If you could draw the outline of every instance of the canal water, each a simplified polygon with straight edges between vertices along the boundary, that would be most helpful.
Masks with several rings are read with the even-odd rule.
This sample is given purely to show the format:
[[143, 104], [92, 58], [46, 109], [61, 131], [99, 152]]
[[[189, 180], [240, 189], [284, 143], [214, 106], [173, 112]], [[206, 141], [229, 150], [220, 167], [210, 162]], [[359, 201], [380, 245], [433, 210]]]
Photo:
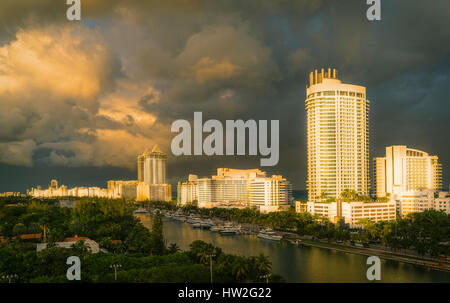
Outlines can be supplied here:
[[[310, 247], [301, 247], [288, 243], [260, 239], [253, 235], [231, 235], [224, 236], [208, 230], [192, 229], [189, 224], [163, 218], [164, 225], [163, 230], [167, 245], [174, 242], [183, 250], [188, 250], [190, 243], [196, 240], [202, 240], [219, 247], [225, 252], [237, 255], [252, 256], [262, 253], [268, 256], [272, 262], [273, 271], [281, 276], [288, 282], [302, 282], [307, 283], [326, 282], [369, 282], [366, 277], [367, 266], [366, 262], [368, 257], [325, 249]], [[388, 260], [381, 260], [381, 282], [450, 282], [450, 273], [429, 270], [422, 267]], [[150, 214], [138, 216], [147, 228], [151, 228], [151, 221]]]

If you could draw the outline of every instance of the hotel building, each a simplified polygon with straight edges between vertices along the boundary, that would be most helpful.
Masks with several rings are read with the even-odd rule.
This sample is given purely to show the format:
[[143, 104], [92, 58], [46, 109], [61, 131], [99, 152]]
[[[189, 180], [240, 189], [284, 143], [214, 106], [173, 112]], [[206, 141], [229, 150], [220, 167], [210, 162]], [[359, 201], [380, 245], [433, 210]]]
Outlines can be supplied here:
[[440, 191], [442, 187], [442, 167], [438, 160], [438, 156], [432, 156], [423, 151], [406, 147], [402, 145], [390, 146], [386, 147], [386, 153], [385, 157], [378, 157], [374, 159], [372, 193], [378, 197], [383, 197], [388, 195], [395, 199], [403, 194], [407, 191], [430, 190]]
[[274, 175], [271, 177], [259, 177], [248, 180], [248, 202], [250, 206], [257, 206], [261, 212], [269, 212], [287, 209], [288, 208], [292, 198], [292, 191], [291, 184], [286, 179], [279, 175]]
[[155, 145], [150, 153], [146, 150], [142, 155], [139, 155], [137, 160], [138, 168], [138, 181], [143, 182], [147, 184], [166, 184], [166, 175], [167, 159], [167, 155], [164, 153]]
[[262, 212], [277, 211], [281, 208], [286, 207], [292, 198], [291, 184], [285, 179], [280, 176], [275, 176], [267, 177], [265, 172], [258, 169], [241, 169], [219, 168], [217, 171], [217, 175], [210, 178], [198, 178], [194, 175], [190, 175], [189, 182], [178, 182], [178, 202], [183, 205], [184, 204], [197, 201], [199, 207], [236, 207], [257, 206]]
[[164, 153], [155, 145], [150, 153], [147, 150], [142, 154], [137, 157], [137, 171], [136, 196], [135, 195], [137, 201], [143, 201], [147, 200], [154, 201], [170, 201], [172, 198], [171, 189], [171, 185], [166, 183], [167, 155]]
[[188, 203], [198, 202], [198, 179], [197, 175], [194, 175], [190, 174], [188, 178], [188, 181], [184, 182], [178, 182], [177, 185], [177, 201], [178, 201], [180, 205], [184, 205]]
[[307, 117], [307, 179], [308, 201], [319, 202], [329, 198], [338, 197], [344, 189], [354, 190], [361, 195], [367, 195], [369, 187], [369, 102], [366, 98], [366, 88], [362, 86], [341, 83], [337, 76], [336, 70], [329, 68], [327, 72], [323, 70], [311, 72], [305, 105]]

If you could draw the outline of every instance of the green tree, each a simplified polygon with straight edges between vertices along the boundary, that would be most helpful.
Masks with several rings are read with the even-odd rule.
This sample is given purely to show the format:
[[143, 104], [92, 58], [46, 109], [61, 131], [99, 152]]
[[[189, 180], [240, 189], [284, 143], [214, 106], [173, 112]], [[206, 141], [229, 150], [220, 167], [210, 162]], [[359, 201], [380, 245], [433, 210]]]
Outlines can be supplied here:
[[164, 254], [165, 250], [165, 246], [163, 234], [163, 227], [162, 216], [158, 210], [155, 215], [153, 217], [152, 228], [150, 233], [152, 254], [160, 255]]
[[21, 223], [19, 223], [15, 225], [12, 231], [13, 235], [18, 236], [24, 234], [26, 234], [27, 230], [26, 226], [23, 224]]
[[178, 252], [179, 250], [180, 252], [180, 249], [176, 243], [171, 243], [168, 248], [168, 250], [169, 254], [173, 254]]

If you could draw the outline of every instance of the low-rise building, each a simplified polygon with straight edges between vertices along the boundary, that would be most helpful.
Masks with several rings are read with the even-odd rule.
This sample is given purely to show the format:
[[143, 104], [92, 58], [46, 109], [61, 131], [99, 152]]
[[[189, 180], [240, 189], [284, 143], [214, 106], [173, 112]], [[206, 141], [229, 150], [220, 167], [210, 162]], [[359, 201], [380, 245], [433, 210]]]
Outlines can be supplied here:
[[351, 227], [360, 227], [359, 221], [362, 219], [369, 219], [375, 222], [396, 220], [396, 202], [381, 202], [375, 201], [377, 202], [307, 202], [307, 212], [320, 215], [328, 218], [330, 221], [335, 223], [342, 220]]
[[450, 188], [449, 186], [449, 191], [446, 191], [438, 192], [435, 197], [434, 202], [434, 209], [439, 211], [443, 211], [447, 214], [450, 214]]
[[[62, 242], [57, 242], [54, 244], [58, 247], [65, 248], [70, 248], [76, 243], [79, 241], [84, 241], [84, 244], [88, 249], [91, 253], [98, 253], [100, 250], [99, 244], [93, 240], [92, 240], [87, 237], [78, 237], [77, 235], [74, 237], [67, 238]], [[48, 243], [38, 243], [37, 246], [36, 251], [38, 252], [44, 249], [48, 248]]]
[[145, 200], [154, 201], [163, 201], [167, 202], [172, 200], [171, 184], [148, 184], [143, 182], [139, 182], [137, 186], [137, 194], [136, 201], [147, 201]]
[[307, 212], [307, 205], [308, 205], [306, 201], [300, 201], [296, 200], [295, 203], [295, 209], [297, 213], [303, 213]]

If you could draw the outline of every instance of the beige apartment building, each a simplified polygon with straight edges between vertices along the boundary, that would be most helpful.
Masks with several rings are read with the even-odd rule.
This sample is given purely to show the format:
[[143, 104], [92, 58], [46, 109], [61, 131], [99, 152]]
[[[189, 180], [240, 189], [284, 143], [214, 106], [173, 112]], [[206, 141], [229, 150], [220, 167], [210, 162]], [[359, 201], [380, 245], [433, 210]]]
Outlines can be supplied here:
[[320, 202], [332, 197], [339, 197], [342, 191], [346, 189], [354, 190], [361, 195], [367, 195], [369, 188], [369, 102], [366, 98], [366, 87], [342, 83], [337, 77], [337, 71], [329, 69], [327, 71], [315, 71], [311, 73], [305, 104], [307, 119], [307, 179], [308, 201]]

